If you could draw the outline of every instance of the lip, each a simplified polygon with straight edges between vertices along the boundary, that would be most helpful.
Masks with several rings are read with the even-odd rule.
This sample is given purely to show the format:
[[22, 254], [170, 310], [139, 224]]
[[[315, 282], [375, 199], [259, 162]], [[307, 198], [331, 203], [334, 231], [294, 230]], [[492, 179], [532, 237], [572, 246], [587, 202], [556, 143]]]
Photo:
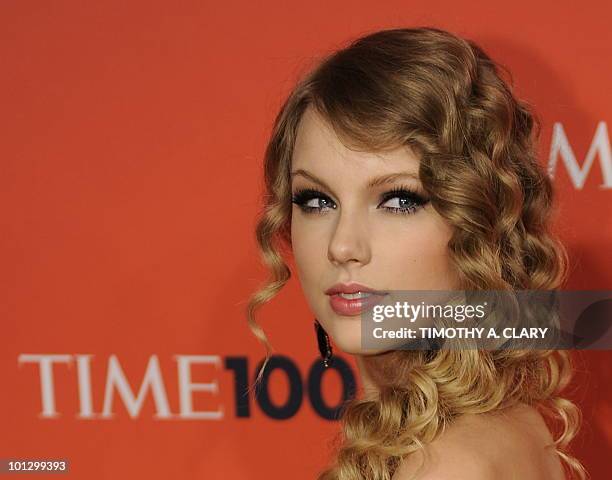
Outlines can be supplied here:
[[325, 294], [330, 295], [341, 293], [346, 293], [369, 292], [383, 295], [387, 293], [387, 292], [376, 290], [361, 284], [353, 282], [346, 284], [342, 283], [337, 283], [325, 291]]
[[[330, 296], [330, 306], [337, 314], [345, 316], [355, 316], [361, 314], [363, 311], [377, 303], [387, 294], [387, 292], [376, 290], [361, 284], [353, 282], [348, 284], [338, 283], [326, 290], [325, 293]], [[372, 294], [366, 298], [356, 299], [346, 299], [341, 297], [339, 293], [356, 293], [359, 292], [366, 292]]]

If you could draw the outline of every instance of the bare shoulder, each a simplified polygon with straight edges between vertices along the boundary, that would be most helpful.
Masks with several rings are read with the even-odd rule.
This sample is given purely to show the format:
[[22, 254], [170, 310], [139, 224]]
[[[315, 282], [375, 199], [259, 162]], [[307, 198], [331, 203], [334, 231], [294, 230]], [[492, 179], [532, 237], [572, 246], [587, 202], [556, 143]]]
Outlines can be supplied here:
[[500, 412], [463, 416], [451, 425], [425, 449], [425, 453], [418, 451], [404, 459], [391, 480], [516, 480], [564, 480], [565, 476], [559, 459], [552, 448], [545, 447], [552, 444], [553, 439], [542, 417], [535, 408], [522, 404]]

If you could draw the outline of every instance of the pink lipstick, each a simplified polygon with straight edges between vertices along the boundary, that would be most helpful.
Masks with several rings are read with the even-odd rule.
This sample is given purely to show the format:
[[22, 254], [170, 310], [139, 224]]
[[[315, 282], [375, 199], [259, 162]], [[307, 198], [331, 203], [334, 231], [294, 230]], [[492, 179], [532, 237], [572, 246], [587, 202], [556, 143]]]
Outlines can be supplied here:
[[330, 306], [337, 314], [345, 316], [355, 316], [360, 314], [367, 309], [380, 302], [387, 292], [375, 290], [364, 285], [353, 283], [346, 284], [338, 283], [325, 291], [326, 294], [330, 296]]

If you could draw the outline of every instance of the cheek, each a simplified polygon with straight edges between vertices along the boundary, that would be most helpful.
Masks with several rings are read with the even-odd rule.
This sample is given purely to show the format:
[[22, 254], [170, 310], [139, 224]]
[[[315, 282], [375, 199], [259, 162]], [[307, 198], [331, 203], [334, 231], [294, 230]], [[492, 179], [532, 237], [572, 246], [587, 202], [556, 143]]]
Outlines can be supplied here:
[[292, 250], [298, 274], [303, 287], [307, 288], [312, 283], [320, 276], [322, 264], [326, 258], [327, 252], [323, 232], [312, 222], [308, 222], [300, 218], [298, 213], [298, 216], [294, 215], [291, 225], [291, 232]]
[[293, 254], [298, 270], [302, 270], [302, 267], [308, 264], [308, 258], [312, 253], [312, 248], [308, 249], [310, 238], [309, 240], [308, 229], [304, 227], [303, 223], [299, 220], [295, 219], [295, 214], [291, 223], [291, 241]]
[[439, 219], [424, 216], [417, 222], [397, 226], [392, 236], [387, 228], [387, 234], [380, 238], [378, 248], [380, 265], [387, 273], [388, 283], [398, 289], [407, 290], [435, 290], [454, 289], [456, 284], [455, 270], [451, 262], [448, 252], [448, 242], [452, 234], [452, 229]]

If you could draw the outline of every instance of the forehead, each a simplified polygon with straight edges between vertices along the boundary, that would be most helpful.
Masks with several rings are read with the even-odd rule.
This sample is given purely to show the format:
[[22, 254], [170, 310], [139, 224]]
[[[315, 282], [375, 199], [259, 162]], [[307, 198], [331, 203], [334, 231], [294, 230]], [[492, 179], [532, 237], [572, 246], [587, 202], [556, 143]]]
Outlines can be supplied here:
[[341, 167], [345, 167], [357, 174], [363, 175], [392, 173], [400, 170], [418, 173], [419, 159], [415, 152], [408, 146], [402, 146], [395, 149], [383, 152], [360, 152], [352, 150], [344, 145], [326, 119], [310, 107], [304, 111], [299, 125], [292, 158], [292, 169], [304, 168], [322, 172]]

